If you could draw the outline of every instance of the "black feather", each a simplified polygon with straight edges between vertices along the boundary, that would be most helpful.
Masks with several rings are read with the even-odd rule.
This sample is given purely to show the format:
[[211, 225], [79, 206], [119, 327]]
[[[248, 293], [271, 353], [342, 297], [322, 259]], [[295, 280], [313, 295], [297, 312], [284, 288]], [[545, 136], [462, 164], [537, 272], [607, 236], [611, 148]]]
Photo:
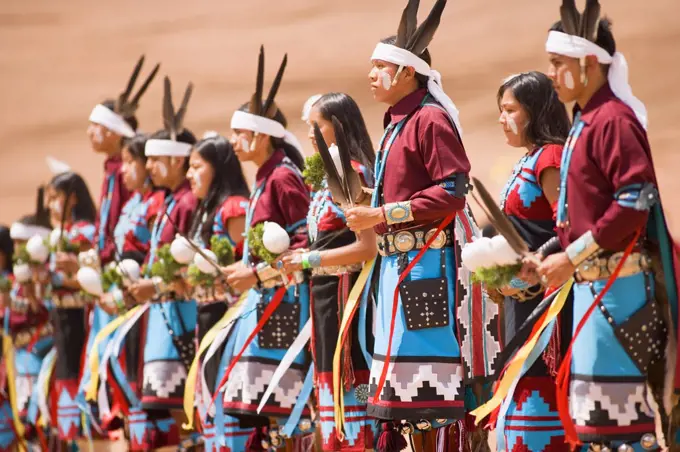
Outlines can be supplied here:
[[265, 117], [272, 118], [276, 114], [276, 110], [274, 101], [275, 97], [279, 90], [284, 72], [287, 65], [287, 54], [285, 54], [271, 87], [263, 108], [263, 113]]
[[[529, 254], [529, 247], [516, 230], [510, 221], [496, 204], [494, 199], [479, 180], [473, 177], [474, 188], [479, 194], [483, 203], [480, 207], [484, 208], [485, 212], [493, 226], [497, 229], [500, 234], [504, 236], [514, 251], [520, 255], [525, 256]], [[475, 196], [472, 197], [477, 200]]]
[[560, 9], [562, 27], [565, 33], [572, 35], [578, 35], [581, 20], [581, 16], [577, 8], [574, 0], [563, 0]]
[[422, 54], [427, 49], [439, 25], [442, 14], [448, 0], [437, 0], [434, 6], [428, 16], [418, 28], [406, 45], [406, 49], [418, 56]]
[[174, 140], [176, 139], [176, 131], [174, 128], [174, 107], [172, 102], [171, 83], [169, 77], [166, 76], [164, 80], [163, 114], [164, 129], [171, 134], [171, 139]]
[[130, 104], [135, 110], [138, 106], [140, 100], [154, 79], [160, 67], [160, 64], [156, 64], [156, 65], [144, 82], [133, 98], [130, 102]]
[[265, 47], [261, 46], [258, 61], [258, 65], [256, 83], [256, 88], [255, 92], [252, 97], [249, 107], [249, 112], [256, 115], [261, 115], [262, 109], [263, 90], [264, 80], [264, 48]]
[[174, 118], [174, 126], [177, 134], [180, 134], [184, 129], [184, 120], [186, 113], [188, 105], [193, 89], [193, 84], [190, 82], [187, 87], [181, 104]]
[[139, 59], [135, 66], [131, 75], [125, 90], [120, 94], [118, 101], [117, 110], [124, 107], [128, 103], [128, 99], [132, 91], [142, 67], [145, 59], [143, 54]]
[[397, 32], [395, 46], [397, 47], [404, 48], [416, 29], [417, 23], [417, 13], [419, 6], [419, 0], [408, 0], [407, 6], [404, 8], [398, 30]]
[[597, 26], [600, 19], [600, 5], [598, 0], [587, 0], [581, 19], [579, 34], [579, 36], [584, 38], [595, 43]]
[[349, 201], [346, 197], [342, 182], [327, 145], [319, 128], [318, 124], [314, 121], [313, 126], [315, 139], [320, 156], [323, 162], [325, 171], [327, 176], [327, 183], [332, 196], [335, 202], [339, 204], [349, 204]]

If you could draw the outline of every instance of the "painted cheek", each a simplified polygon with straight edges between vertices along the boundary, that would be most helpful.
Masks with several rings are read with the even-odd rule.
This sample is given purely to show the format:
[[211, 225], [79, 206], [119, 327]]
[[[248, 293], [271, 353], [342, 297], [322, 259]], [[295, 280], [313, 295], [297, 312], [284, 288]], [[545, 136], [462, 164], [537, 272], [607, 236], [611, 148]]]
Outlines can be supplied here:
[[506, 114], [506, 119], [507, 125], [510, 129], [514, 135], [518, 135], [519, 133], [517, 124], [514, 119], [510, 116]]
[[159, 175], [163, 178], [166, 178], [168, 174], [168, 170], [167, 166], [163, 163], [161, 161], [158, 165], [158, 171]]
[[132, 165], [131, 165], [128, 172], [129, 176], [131, 182], [136, 182], [138, 177], [137, 172], [136, 166]]
[[99, 127], [95, 127], [92, 134], [92, 139], [95, 143], [100, 144], [103, 142], [104, 138]]
[[571, 90], [574, 89], [575, 85], [574, 79], [572, 74], [570, 70], [566, 70], [563, 77], [564, 81], [564, 85], [567, 89]]
[[386, 90], [390, 90], [392, 83], [392, 79], [390, 75], [390, 74], [385, 71], [380, 71], [379, 74], [382, 87]]
[[199, 192], [202, 188], [202, 181], [201, 176], [199, 172], [195, 172], [193, 175], [193, 180], [196, 188]]
[[49, 208], [57, 215], [61, 215], [63, 210], [61, 202], [57, 201], [53, 201], [52, 203], [51, 201]]
[[242, 152], [250, 152], [250, 143], [246, 138], [242, 137], [240, 139], [240, 144]]

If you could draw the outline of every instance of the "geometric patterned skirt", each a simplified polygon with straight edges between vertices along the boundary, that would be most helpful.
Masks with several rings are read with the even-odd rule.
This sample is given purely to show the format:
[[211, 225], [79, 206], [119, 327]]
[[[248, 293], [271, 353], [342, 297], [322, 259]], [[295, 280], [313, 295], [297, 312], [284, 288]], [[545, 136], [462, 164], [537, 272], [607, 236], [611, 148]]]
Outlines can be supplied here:
[[[579, 439], [584, 443], [610, 443], [614, 450], [623, 442], [634, 446], [645, 433], [655, 433], [654, 414], [648, 403], [649, 394], [645, 375], [640, 370], [614, 333], [614, 328], [627, 320], [653, 299], [653, 279], [647, 279], [644, 272], [629, 276], [617, 279], [602, 299], [604, 309], [599, 305], [589, 317], [574, 344], [572, 359], [569, 395], [570, 411]], [[605, 284], [606, 280], [599, 280], [592, 283], [574, 284], [574, 328]], [[640, 330], [629, 332], [644, 337], [644, 325]]]
[[338, 439], [334, 417], [333, 380], [333, 357], [335, 350], [345, 303], [358, 274], [344, 274], [340, 276], [313, 276], [311, 281], [312, 343], [313, 356], [315, 367], [315, 383], [320, 421], [323, 451], [357, 451], [362, 452], [367, 449], [372, 449], [374, 437], [373, 428], [374, 420], [367, 416], [366, 395], [369, 372], [367, 364], [360, 347], [358, 336], [358, 327], [359, 315], [355, 316], [349, 329], [347, 341], [344, 345], [342, 394], [345, 410], [344, 441]]
[[[455, 421], [465, 419], [464, 401], [465, 389], [463, 381], [464, 373], [457, 333], [455, 315], [456, 263], [453, 247], [445, 247], [441, 249], [428, 249], [411, 271], [401, 288], [396, 314], [389, 367], [383, 389], [377, 401], [372, 400], [383, 369], [388, 344], [394, 295], [400, 272], [416, 255], [417, 251], [382, 258], [379, 270], [374, 351], [370, 379], [368, 415], [381, 420], [407, 420], [415, 425], [421, 420], [429, 421], [433, 426], [442, 423], [435, 420]], [[404, 294], [409, 297], [404, 304]]]

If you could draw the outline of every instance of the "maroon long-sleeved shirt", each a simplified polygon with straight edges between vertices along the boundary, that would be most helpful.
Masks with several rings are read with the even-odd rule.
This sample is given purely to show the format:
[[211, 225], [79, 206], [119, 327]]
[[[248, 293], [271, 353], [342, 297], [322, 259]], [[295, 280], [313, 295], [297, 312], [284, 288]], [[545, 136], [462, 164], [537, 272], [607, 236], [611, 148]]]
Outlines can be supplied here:
[[636, 184], [657, 184], [651, 157], [651, 152], [646, 132], [631, 109], [614, 95], [606, 83], [601, 89], [597, 91], [581, 111], [581, 119], [586, 124], [574, 146], [567, 176], [567, 186], [568, 224], [558, 228], [558, 235], [564, 248], [588, 231], [592, 231], [595, 240], [602, 248], [612, 251], [622, 251], [633, 238], [636, 230], [647, 223], [648, 211], [624, 206], [616, 201], [615, 196], [620, 189]]
[[[465, 206], [465, 196], [455, 196], [440, 185], [458, 173], [469, 174], [470, 164], [459, 136], [446, 112], [436, 106], [421, 106], [427, 93], [427, 89], [419, 89], [404, 98], [386, 112], [384, 119], [384, 126], [394, 125], [403, 119], [408, 118], [389, 150], [381, 185], [377, 189], [381, 190], [385, 204], [393, 202], [410, 201], [414, 221], [389, 226], [394, 230], [424, 224], [429, 224], [438, 219], [442, 219]], [[388, 228], [386, 222], [374, 227], [377, 234], [387, 233]], [[436, 102], [430, 97], [427, 102]]]
[[[108, 157], [104, 164], [104, 173], [105, 173], [99, 200], [99, 210], [96, 222], [96, 238], [95, 243], [99, 248], [100, 259], [103, 265], [115, 259], [115, 241], [113, 236], [113, 232], [122, 211], [123, 206], [128, 200], [132, 193], [127, 190], [123, 184], [121, 168], [122, 166], [122, 160], [120, 156]], [[103, 210], [108, 203], [108, 214], [102, 219]], [[109, 192], [111, 180], [113, 180], [112, 190]]]

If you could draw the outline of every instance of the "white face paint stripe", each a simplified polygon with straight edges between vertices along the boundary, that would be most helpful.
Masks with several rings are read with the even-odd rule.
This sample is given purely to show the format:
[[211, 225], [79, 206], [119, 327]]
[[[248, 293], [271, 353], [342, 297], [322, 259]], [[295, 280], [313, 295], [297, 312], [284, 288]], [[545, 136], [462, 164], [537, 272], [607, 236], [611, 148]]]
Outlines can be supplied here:
[[159, 172], [162, 178], [166, 178], [168, 174], [168, 169], [164, 162], [159, 162]]
[[392, 80], [390, 74], [383, 70], [379, 71], [379, 76], [381, 80], [382, 85], [385, 90], [389, 90], [391, 88], [392, 84]]
[[240, 141], [241, 147], [243, 152], [251, 152], [250, 145], [249, 141], [246, 138], [242, 137], [241, 137]]
[[201, 190], [202, 186], [202, 182], [200, 174], [198, 172], [194, 171], [193, 175], [193, 179], [197, 190]]
[[519, 132], [517, 124], [513, 118], [506, 114], [506, 121], [508, 126], [515, 135], [519, 135]]
[[138, 177], [137, 172], [136, 166], [133, 164], [132, 164], [128, 167], [130, 168], [129, 172], [129, 176], [132, 182], [137, 182]]
[[564, 75], [564, 84], [566, 88], [571, 90], [574, 89], [575, 85], [574, 79], [572, 74], [571, 71], [567, 70]]

